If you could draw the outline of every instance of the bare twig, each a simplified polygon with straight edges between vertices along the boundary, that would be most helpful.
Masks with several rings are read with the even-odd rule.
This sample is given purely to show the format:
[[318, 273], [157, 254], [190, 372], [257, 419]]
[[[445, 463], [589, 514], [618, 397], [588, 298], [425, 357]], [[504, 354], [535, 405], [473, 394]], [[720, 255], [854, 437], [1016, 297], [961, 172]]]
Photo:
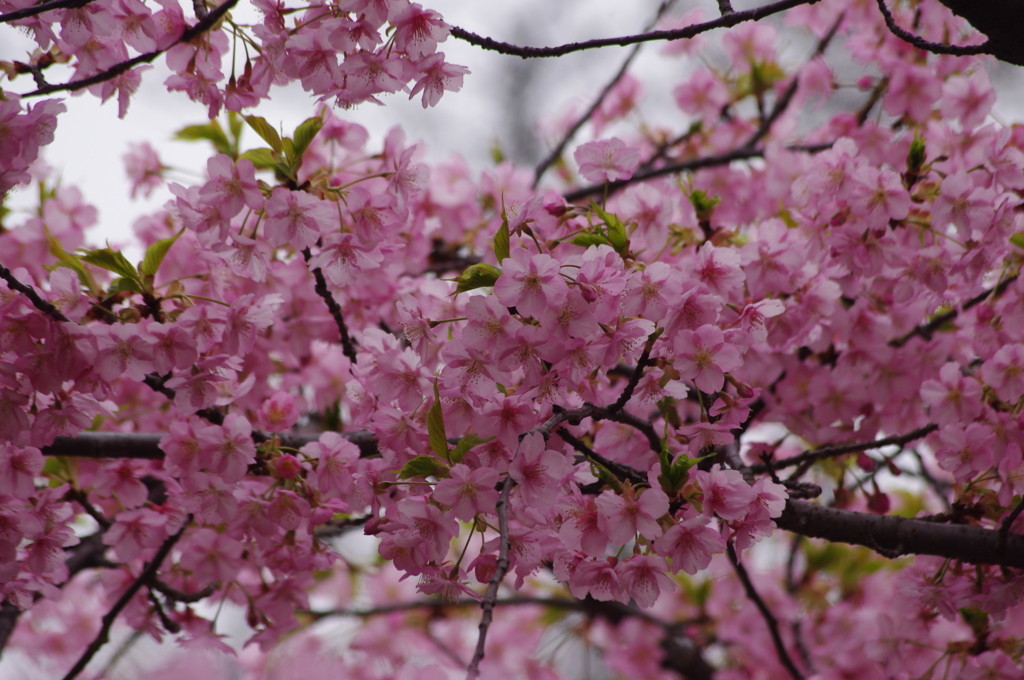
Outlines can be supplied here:
[[977, 294], [964, 303], [959, 309], [955, 308], [934, 317], [924, 324], [920, 324], [902, 336], [889, 341], [888, 345], [900, 348], [916, 335], [926, 341], [931, 340], [933, 333], [946, 324], [954, 320], [961, 312], [965, 312], [975, 306], [988, 299], [996, 299], [1004, 292], [1010, 284], [1017, 280], [1018, 275], [1013, 275], [1002, 280], [994, 287]]
[[21, 95], [23, 97], [31, 97], [40, 96], [62, 91], [77, 91], [114, 79], [134, 67], [146, 63], [150, 63], [173, 46], [185, 42], [189, 42], [210, 29], [236, 4], [238, 0], [226, 0], [191, 27], [185, 30], [179, 38], [166, 48], [145, 53], [114, 65], [107, 69], [91, 76], [61, 84], [49, 85]]
[[725, 16], [726, 15], [735, 13], [730, 0], [717, 0], [721, 15]]
[[[902, 446], [907, 443], [924, 437], [938, 429], [938, 425], [929, 422], [929, 424], [901, 435], [896, 435], [886, 438], [826, 447], [804, 452], [796, 456], [781, 460], [772, 460], [771, 465], [772, 469], [777, 470], [791, 467], [808, 465], [818, 461], [843, 455], [849, 453], [865, 451], [893, 445]], [[769, 468], [765, 463], [750, 465], [750, 470], [756, 474], [764, 473]]]
[[496, 508], [499, 525], [499, 552], [496, 568], [481, 603], [481, 608], [483, 612], [479, 626], [479, 633], [476, 648], [467, 670], [467, 680], [476, 680], [479, 676], [479, 665], [485, 655], [485, 646], [487, 634], [491, 623], [500, 585], [509, 567], [508, 553], [509, 549], [509, 532], [507, 514], [507, 507], [512, 484], [511, 476], [505, 476], [500, 496]]
[[101, 629], [68, 673], [64, 676], [64, 680], [74, 680], [85, 668], [95, 655], [109, 639], [109, 632], [118, 615], [129, 603], [143, 585], [151, 581], [172, 548], [178, 541], [191, 523], [191, 514], [177, 533], [166, 539], [140, 574], [129, 586], [107, 613], [103, 616]]
[[702, 33], [719, 28], [727, 28], [749, 21], [756, 21], [797, 6], [815, 3], [819, 0], [780, 0], [774, 3], [742, 12], [734, 12], [714, 20], [677, 29], [646, 32], [641, 34], [571, 43], [553, 47], [527, 47], [510, 44], [483, 37], [459, 27], [452, 27], [451, 35], [456, 38], [485, 49], [523, 58], [542, 58], [557, 57], [584, 50], [613, 46], [625, 46], [654, 41], [666, 41], [691, 38]]
[[622, 410], [631, 398], [639, 381], [642, 376], [645, 369], [650, 362], [650, 353], [655, 342], [661, 334], [660, 329], [648, 337], [641, 355], [625, 388], [617, 400], [611, 405], [607, 407], [609, 413], [614, 414]]
[[51, 0], [50, 2], [46, 2], [26, 7], [0, 15], [0, 23], [7, 23], [31, 17], [50, 11], [61, 9], [73, 9], [83, 7], [95, 1], [96, 0]]
[[599, 464], [620, 479], [625, 479], [635, 484], [647, 484], [647, 478], [632, 468], [608, 459], [594, 451], [580, 440], [564, 429], [560, 429], [555, 433], [577, 451], [587, 458]]
[[796, 666], [785, 647], [780, 635], [778, 622], [756, 590], [745, 568], [736, 553], [733, 543], [729, 542], [727, 546], [727, 553], [730, 561], [743, 585], [748, 598], [753, 602], [760, 612], [766, 623], [780, 661], [794, 680], [803, 680], [803, 675]]
[[13, 275], [11, 271], [2, 265], [0, 265], [0, 278], [4, 279], [8, 284], [9, 288], [23, 294], [38, 309], [49, 316], [54, 320], [58, 322], [69, 322], [70, 320], [60, 312], [58, 308], [41, 297], [32, 286], [22, 283]]
[[990, 49], [989, 41], [979, 45], [957, 46], [932, 42], [910, 33], [897, 25], [884, 0], [877, 0], [877, 3], [889, 30], [899, 38], [915, 47], [932, 53], [959, 56], [965, 56], [989, 53]]
[[[615, 86], [623, 77], [639, 52], [642, 44], [637, 44], [633, 48], [616, 73], [604, 87], [588, 108], [575, 122], [563, 136], [561, 140], [541, 162], [536, 166], [533, 187], [536, 188], [545, 172], [563, 153], [567, 145], [579, 130], [593, 115], [601, 105]], [[652, 29], [669, 8], [674, 4], [676, 0], [667, 0], [660, 5], [654, 19], [645, 30]]]
[[[341, 308], [328, 288], [326, 280], [321, 268], [315, 266], [311, 269], [315, 279], [315, 289], [318, 295], [324, 300], [339, 331], [342, 349], [344, 354], [354, 367], [357, 362], [357, 356], [354, 344], [349, 334]], [[305, 248], [302, 252], [304, 258], [308, 265], [312, 256], [309, 248]]]

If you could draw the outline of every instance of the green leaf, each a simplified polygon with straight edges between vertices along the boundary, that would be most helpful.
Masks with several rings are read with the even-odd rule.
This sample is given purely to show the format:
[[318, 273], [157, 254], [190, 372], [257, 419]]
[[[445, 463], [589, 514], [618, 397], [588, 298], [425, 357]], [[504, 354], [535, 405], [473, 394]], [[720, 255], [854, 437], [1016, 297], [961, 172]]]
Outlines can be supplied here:
[[1024, 249], [1024, 233], [1016, 233], [1011, 235], [1009, 239], [1012, 244], [1020, 248]]
[[460, 463], [468, 451], [480, 444], [492, 441], [494, 437], [484, 439], [473, 433], [469, 433], [460, 439], [455, 447], [451, 452], [451, 459], [454, 464]]
[[293, 139], [294, 153], [295, 158], [300, 159], [310, 144], [318, 133], [322, 128], [324, 123], [320, 116], [308, 118], [295, 129], [292, 139]]
[[433, 386], [434, 398], [434, 402], [428, 413], [427, 424], [429, 442], [432, 449], [438, 457], [448, 459], [448, 449], [447, 438], [437, 383], [436, 378]]
[[620, 219], [617, 215], [607, 212], [591, 199], [591, 209], [595, 211], [607, 228], [607, 241], [616, 251], [621, 253], [628, 243], [628, 238], [625, 227]]
[[494, 250], [496, 258], [499, 263], [510, 256], [510, 241], [509, 224], [503, 201], [502, 210], [502, 223], [494, 238]]
[[249, 150], [241, 154], [240, 158], [247, 159], [251, 161], [257, 169], [262, 169], [273, 168], [277, 163], [274, 153], [271, 149], [264, 147]]
[[438, 470], [441, 464], [435, 458], [425, 455], [421, 455], [415, 457], [407, 462], [398, 473], [399, 479], [416, 478], [425, 478], [434, 475]]
[[108, 288], [107, 295], [112, 296], [118, 293], [128, 291], [140, 294], [144, 292], [139, 281], [124, 277], [120, 277], [115, 279]]
[[587, 248], [592, 246], [607, 245], [612, 245], [609, 239], [599, 234], [593, 233], [582, 233], [575, 236], [571, 241], [572, 244]]
[[481, 263], [470, 266], [463, 273], [463, 274], [455, 279], [457, 285], [456, 290], [456, 294], [479, 288], [493, 286], [501, 275], [501, 270], [492, 265]]
[[48, 240], [51, 254], [58, 260], [58, 264], [52, 268], [60, 267], [64, 267], [72, 270], [77, 274], [81, 284], [84, 286], [95, 296], [98, 291], [98, 287], [91, 273], [85, 268], [77, 257], [65, 251], [58, 240], [44, 227], [45, 233]]
[[211, 120], [208, 124], [186, 126], [175, 133], [175, 139], [186, 141], [196, 141], [205, 140], [211, 142], [217, 151], [228, 155], [232, 155], [232, 147], [230, 142], [219, 124], [216, 120]]
[[90, 250], [79, 250], [79, 259], [93, 265], [107, 270], [126, 278], [140, 280], [139, 273], [120, 251], [116, 251], [108, 248]]
[[285, 158], [290, 166], [297, 167], [297, 161], [292, 140], [286, 136], [282, 141], [282, 146]]
[[186, 229], [182, 228], [178, 233], [170, 237], [156, 241], [148, 247], [142, 261], [139, 265], [139, 272], [145, 276], [155, 276], [164, 258], [171, 247]]
[[278, 133], [264, 118], [257, 116], [244, 116], [245, 120], [249, 125], [275, 152], [279, 153], [283, 150], [281, 139]]

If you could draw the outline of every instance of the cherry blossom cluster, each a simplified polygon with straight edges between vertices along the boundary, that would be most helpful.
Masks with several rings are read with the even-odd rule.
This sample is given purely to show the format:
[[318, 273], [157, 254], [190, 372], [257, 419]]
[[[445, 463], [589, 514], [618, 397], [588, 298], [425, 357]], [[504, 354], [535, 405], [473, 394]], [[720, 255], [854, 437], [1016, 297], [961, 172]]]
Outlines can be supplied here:
[[[477, 172], [456, 158], [433, 164], [396, 128], [379, 145], [336, 109], [406, 90], [430, 106], [466, 73], [435, 51], [450, 29], [436, 13], [406, 1], [348, 0], [293, 8], [261, 1], [263, 24], [236, 26], [227, 9], [203, 7], [190, 27], [179, 5], [98, 1], [10, 20], [31, 30], [41, 50], [20, 67], [35, 75], [65, 61], [84, 80], [149, 52], [165, 53], [174, 74], [165, 85], [205, 105], [211, 121], [188, 128], [190, 137], [215, 143], [202, 182], [165, 183], [165, 166], [152, 146], [135, 145], [125, 158], [133, 195], [168, 188], [165, 208], [134, 225], [146, 256], [135, 265], [116, 249], [89, 247], [85, 232], [99, 217], [74, 187], [57, 187], [38, 159], [64, 107], [9, 95], [0, 104], [0, 192], [35, 182], [41, 201], [35, 214], [5, 216], [0, 235], [0, 590], [12, 646], [45, 652], [52, 670], [77, 668], [116, 619], [149, 636], [233, 653], [219, 612], [240, 612], [253, 643], [238, 659], [254, 679], [291, 665], [314, 677], [445, 679], [465, 672], [491, 677], [568, 677], [543, 647], [552, 612], [622, 677], [706, 676], [717, 653], [717, 677], [928, 677], [939, 667], [966, 678], [1019, 676], [1024, 577], [1008, 546], [1024, 532], [1024, 285], [1017, 276], [1024, 256], [1024, 128], [992, 122], [993, 88], [982, 57], [930, 55], [892, 36], [872, 3], [824, 2], [790, 9], [785, 29], [809, 32], [819, 47], [805, 63], [781, 52], [780, 24], [746, 22], [724, 33], [717, 47], [698, 38], [664, 52], [695, 70], [673, 88], [683, 130], [629, 126], [644, 85], [630, 75], [619, 79], [571, 149], [576, 168], [536, 190], [532, 173], [505, 163]], [[1001, 558], [977, 564], [923, 544], [890, 555], [869, 537], [860, 548], [811, 542], [816, 533], [792, 518], [812, 498], [859, 516], [975, 531]], [[247, 110], [291, 79], [320, 100], [311, 117], [287, 135]], [[895, 13], [929, 40], [979, 37], [936, 2]], [[88, 86], [125, 106], [143, 71], [135, 67]], [[362, 618], [342, 655], [331, 649], [320, 622], [340, 615]], [[826, 58], [838, 40], [861, 69], [855, 84], [840, 84]], [[373, 538], [376, 559], [350, 560], [339, 537], [357, 530]], [[106, 449], [85, 453], [86, 435], [105, 435]], [[692, 13], [666, 20], [669, 28], [702, 21]], [[253, 52], [240, 62], [228, 35]], [[898, 476], [917, 478], [910, 491], [897, 490]], [[163, 435], [143, 452], [147, 433]]]

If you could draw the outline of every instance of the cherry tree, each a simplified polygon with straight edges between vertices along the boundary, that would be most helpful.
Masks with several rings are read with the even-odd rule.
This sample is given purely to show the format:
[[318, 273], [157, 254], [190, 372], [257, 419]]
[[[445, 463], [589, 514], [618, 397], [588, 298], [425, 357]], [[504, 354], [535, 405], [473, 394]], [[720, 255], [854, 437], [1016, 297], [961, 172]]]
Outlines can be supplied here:
[[[1024, 672], [1024, 286], [1018, 277], [1024, 253], [1024, 128], [991, 115], [996, 96], [989, 73], [996, 60], [1022, 64], [1012, 4], [925, 0], [784, 0], [743, 10], [662, 5], [646, 33], [538, 48], [482, 37], [409, 0], [254, 1], [258, 22], [237, 18], [237, 1], [0, 0], [0, 22], [28, 32], [38, 48], [5, 67], [0, 109], [0, 196], [32, 190], [36, 211], [0, 211], [0, 648], [28, 653], [47, 677], [118, 677], [140, 640], [164, 641], [164, 653], [144, 668], [151, 678], [209, 677], [318, 678], [1019, 678]], [[550, 154], [533, 170], [501, 162], [479, 171], [456, 159], [434, 164], [397, 128], [376, 146], [345, 110], [407, 96], [430, 108], [473, 76], [439, 51], [449, 39], [531, 60], [620, 45], [631, 49], [586, 110], [551, 123]], [[59, 182], [42, 160], [72, 92], [117, 100], [120, 117], [155, 60], [172, 70], [164, 85], [200, 105], [179, 136], [209, 155], [201, 181], [174, 184], [154, 147], [140, 142], [125, 158], [132, 196], [166, 186], [173, 198], [135, 225], [142, 261], [86, 240], [99, 216], [77, 188]], [[685, 74], [673, 87], [675, 127], [644, 118], [645, 84], [632, 59], [648, 43]], [[309, 94], [309, 118], [289, 131], [256, 113], [283, 85], [296, 82]], [[793, 35], [812, 41], [810, 50], [792, 50]]]

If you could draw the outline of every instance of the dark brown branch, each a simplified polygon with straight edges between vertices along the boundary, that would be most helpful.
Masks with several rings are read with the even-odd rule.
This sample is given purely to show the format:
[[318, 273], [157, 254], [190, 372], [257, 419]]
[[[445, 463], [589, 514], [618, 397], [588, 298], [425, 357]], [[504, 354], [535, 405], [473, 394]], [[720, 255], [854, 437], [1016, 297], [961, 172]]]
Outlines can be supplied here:
[[647, 483], [647, 478], [632, 468], [608, 459], [594, 451], [573, 435], [564, 429], [558, 429], [556, 434], [586, 458], [599, 464], [620, 479], [627, 479], [634, 485]]
[[[341, 308], [328, 288], [326, 280], [321, 268], [315, 266], [311, 269], [315, 279], [315, 291], [325, 302], [339, 331], [342, 349], [354, 368], [357, 362], [357, 356], [354, 344], [349, 334]], [[306, 247], [302, 252], [307, 265], [312, 257], [310, 249]]]
[[54, 320], [58, 322], [69, 322], [70, 320], [60, 312], [58, 308], [41, 297], [32, 286], [21, 283], [17, 278], [15, 278], [11, 271], [2, 265], [0, 265], [0, 277], [6, 281], [10, 289], [14, 290], [24, 295], [38, 309], [49, 316]]
[[508, 555], [510, 545], [507, 512], [508, 499], [514, 482], [510, 476], [506, 476], [503, 482], [500, 496], [496, 506], [499, 527], [499, 550], [495, 572], [491, 578], [481, 604], [482, 613], [476, 647], [472, 659], [467, 668], [467, 680], [476, 680], [479, 676], [479, 665], [484, 658], [486, 640], [496, 604], [499, 587], [510, 566]]
[[[938, 425], [929, 422], [929, 424], [901, 435], [896, 435], [881, 439], [831, 446], [803, 452], [793, 457], [781, 460], [772, 460], [771, 467], [774, 471], [795, 466], [801, 466], [850, 453], [870, 450], [893, 445], [902, 446], [911, 441], [923, 438], [932, 432], [938, 429]], [[749, 470], [756, 474], [765, 473], [769, 467], [764, 463], [751, 465]]]
[[745, 568], [739, 558], [731, 541], [727, 545], [727, 554], [730, 561], [745, 590], [747, 597], [755, 604], [765, 621], [780, 661], [794, 680], [803, 680], [803, 675], [796, 666], [785, 647], [779, 631], [778, 621], [760, 596], [753, 584]]
[[650, 362], [650, 353], [653, 347], [654, 342], [661, 336], [660, 330], [652, 334], [645, 343], [642, 353], [623, 391], [615, 403], [607, 407], [609, 413], [614, 414], [622, 410], [631, 398], [639, 381], [642, 376], [645, 369]]
[[25, 97], [40, 96], [62, 91], [77, 91], [114, 79], [136, 66], [146, 63], [150, 63], [173, 46], [185, 42], [189, 42], [210, 29], [231, 9], [236, 5], [238, 0], [224, 0], [226, 1], [209, 13], [190, 28], [186, 29], [179, 38], [166, 48], [145, 53], [114, 65], [107, 69], [91, 76], [61, 84], [55, 84], [42, 87], [20, 96]]
[[952, 321], [962, 312], [966, 311], [988, 299], [994, 299], [1000, 296], [1010, 284], [1017, 280], [1018, 275], [1013, 275], [1002, 280], [993, 288], [981, 292], [963, 304], [959, 310], [955, 308], [934, 317], [926, 323], [917, 326], [902, 336], [889, 341], [888, 345], [900, 348], [916, 335], [927, 341], [931, 340], [933, 333], [946, 324]]
[[0, 15], [0, 23], [6, 23], [23, 19], [38, 15], [49, 11], [61, 9], [73, 9], [83, 7], [95, 1], [96, 0], [51, 0], [50, 2], [46, 2], [26, 7]]
[[877, 0], [877, 3], [889, 30], [897, 37], [919, 49], [933, 53], [960, 56], [976, 55], [990, 52], [991, 48], [988, 42], [979, 45], [963, 46], [957, 46], [931, 42], [913, 34], [898, 26], [895, 21], [884, 0]]
[[1024, 66], [1024, 41], [1020, 40], [1021, 28], [1024, 23], [1024, 8], [1018, 0], [938, 0], [954, 13], [967, 20], [973, 27], [987, 36], [986, 51], [997, 58], [1019, 66]]
[[815, 3], [819, 0], [781, 0], [765, 6], [740, 12], [734, 12], [714, 20], [677, 29], [646, 32], [641, 34], [571, 43], [553, 47], [530, 47], [518, 46], [483, 37], [458, 27], [452, 27], [451, 35], [456, 38], [485, 49], [523, 58], [540, 58], [557, 57], [584, 50], [613, 46], [625, 46], [654, 41], [666, 41], [691, 38], [702, 33], [719, 28], [727, 28], [749, 21], [756, 21], [797, 6]]
[[894, 516], [882, 516], [829, 508], [801, 501], [789, 500], [782, 515], [774, 521], [779, 528], [813, 538], [865, 546], [890, 559], [905, 555], [933, 555], [975, 564], [990, 564], [1024, 569], [1024, 536], [1008, 533], [1005, 543], [1001, 542], [999, 531], [961, 524], [943, 524]]
[[[158, 446], [164, 434], [112, 432], [84, 432], [74, 437], [58, 436], [52, 445], [42, 448], [43, 455], [88, 458], [129, 458], [153, 460], [162, 460], [165, 454]], [[341, 434], [359, 447], [361, 457], [367, 457], [378, 455], [376, 441], [368, 430]], [[283, 446], [296, 449], [319, 439], [320, 433], [286, 434], [276, 435]]]
[[[536, 188], [545, 172], [562, 154], [565, 148], [579, 130], [593, 115], [601, 105], [615, 86], [623, 77], [639, 52], [642, 45], [637, 43], [633, 48], [616, 73], [604, 87], [588, 108], [575, 122], [563, 136], [561, 140], [541, 162], [536, 166], [533, 187]], [[668, 0], [661, 4], [654, 19], [646, 30], [650, 30], [671, 6], [676, 0]]]
[[85, 668], [95, 655], [109, 639], [109, 633], [112, 626], [117, 617], [143, 585], [155, 578], [156, 573], [164, 560], [181, 537], [191, 522], [190, 515], [179, 531], [165, 540], [141, 573], [124, 592], [107, 613], [103, 616], [101, 629], [69, 672], [64, 676], [64, 680], [74, 680]]

